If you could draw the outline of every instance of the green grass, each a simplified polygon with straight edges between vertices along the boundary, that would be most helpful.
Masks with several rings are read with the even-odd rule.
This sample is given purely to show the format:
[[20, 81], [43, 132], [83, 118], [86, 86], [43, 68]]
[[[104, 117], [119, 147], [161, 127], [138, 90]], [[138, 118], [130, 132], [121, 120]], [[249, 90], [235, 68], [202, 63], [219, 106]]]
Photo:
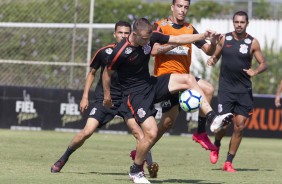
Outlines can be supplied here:
[[[50, 167], [64, 152], [75, 133], [62, 133], [50, 131], [35, 132], [31, 131], [13, 131], [0, 129], [0, 184], [48, 184], [52, 183], [67, 184], [76, 183], [91, 184], [117, 184], [130, 183], [127, 174], [131, 161], [129, 157], [130, 150], [135, 147], [135, 142], [132, 135], [95, 134], [86, 141], [84, 145], [71, 156], [69, 161], [65, 166], [61, 173], [55, 174], [50, 173]], [[237, 173], [228, 173], [220, 170], [225, 160], [230, 137], [226, 137], [222, 142], [222, 146], [218, 163], [214, 165], [210, 164], [209, 159], [209, 153], [193, 142], [190, 137], [170, 136], [165, 136], [161, 140], [153, 149], [153, 155], [154, 159], [160, 166], [159, 174], [157, 179], [150, 179], [151, 183], [173, 184], [176, 183], [195, 183], [204, 184], [211, 183], [215, 184], [232, 183], [236, 184], [241, 183], [281, 183], [282, 176], [282, 141], [279, 139], [272, 139], [244, 138], [233, 163]]]

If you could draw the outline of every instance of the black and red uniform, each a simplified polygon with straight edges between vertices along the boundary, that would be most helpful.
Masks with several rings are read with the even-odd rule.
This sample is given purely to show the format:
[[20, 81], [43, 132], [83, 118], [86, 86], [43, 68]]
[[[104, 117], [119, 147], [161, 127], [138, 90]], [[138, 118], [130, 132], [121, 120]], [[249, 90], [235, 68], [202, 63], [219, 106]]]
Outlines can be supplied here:
[[117, 115], [121, 116], [121, 114], [119, 114], [119, 108], [122, 102], [122, 94], [118, 78], [116, 73], [114, 73], [111, 77], [111, 96], [114, 106], [110, 108], [107, 108], [103, 106], [103, 102], [104, 96], [102, 82], [102, 74], [106, 65], [107, 61], [107, 58], [111, 55], [116, 44], [110, 44], [106, 46], [101, 48], [97, 51], [92, 59], [90, 66], [90, 67], [95, 69], [97, 71], [101, 67], [100, 78], [95, 89], [94, 98], [94, 104], [92, 109], [89, 115], [89, 117], [94, 118], [99, 122], [99, 124], [98, 128], [100, 128], [110, 121]]
[[149, 43], [144, 46], [136, 46], [131, 45], [128, 39], [124, 39], [114, 48], [113, 52], [109, 58], [108, 69], [111, 70], [116, 70], [122, 88], [123, 94], [123, 102], [121, 110], [122, 115], [128, 118], [134, 118], [139, 123], [143, 123], [149, 116], [153, 116], [158, 112], [154, 107], [154, 103], [159, 102], [167, 98], [170, 94], [168, 89], [168, 85], [170, 74], [168, 74], [158, 77], [151, 76], [149, 72], [149, 62], [152, 48], [155, 43], [167, 43], [169, 39], [169, 36], [158, 32], [153, 32]]
[[246, 37], [240, 40], [236, 40], [233, 35], [234, 33], [230, 32], [225, 35], [225, 40], [222, 49], [222, 60], [220, 70], [219, 84], [218, 95], [218, 110], [220, 114], [222, 114], [230, 112], [242, 115], [246, 117], [252, 112], [253, 106], [252, 86], [251, 77], [242, 69], [247, 69], [251, 68], [252, 57], [251, 48], [252, 42], [254, 38], [248, 34], [246, 34]]

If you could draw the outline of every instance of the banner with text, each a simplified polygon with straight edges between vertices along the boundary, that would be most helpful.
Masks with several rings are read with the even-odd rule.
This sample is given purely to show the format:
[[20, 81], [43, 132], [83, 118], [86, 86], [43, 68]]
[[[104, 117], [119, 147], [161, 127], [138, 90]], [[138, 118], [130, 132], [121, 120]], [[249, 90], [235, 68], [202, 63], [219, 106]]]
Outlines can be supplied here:
[[[83, 115], [79, 110], [79, 105], [82, 94], [81, 90], [54, 89], [21, 87], [0, 86], [0, 128], [19, 129], [52, 130], [79, 130], [83, 128], [87, 120], [88, 114], [91, 110], [91, 100], [89, 109]], [[249, 137], [282, 138], [282, 108], [277, 109], [274, 105], [274, 95], [254, 95], [254, 105], [255, 103], [253, 114], [246, 123], [246, 127], [244, 131], [244, 136]], [[196, 130], [197, 126], [198, 112], [192, 113], [186, 113], [181, 111], [173, 128], [168, 133], [172, 135], [191, 134]], [[100, 131], [118, 131], [129, 132], [127, 127], [122, 118], [117, 117], [99, 130]], [[212, 106], [215, 111], [217, 111], [217, 98], [213, 97]], [[159, 120], [162, 114], [158, 103], [155, 107], [159, 110], [155, 118]], [[230, 126], [228, 130], [228, 135], [231, 135], [232, 131], [232, 126]], [[91, 92], [89, 97], [93, 96], [93, 92]], [[207, 132], [211, 135], [210, 131]]]

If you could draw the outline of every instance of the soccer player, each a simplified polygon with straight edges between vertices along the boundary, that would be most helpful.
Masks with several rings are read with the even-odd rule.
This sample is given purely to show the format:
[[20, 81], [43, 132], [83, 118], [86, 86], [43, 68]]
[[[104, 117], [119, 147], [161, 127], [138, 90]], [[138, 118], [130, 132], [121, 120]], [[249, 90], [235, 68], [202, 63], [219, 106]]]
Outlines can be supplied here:
[[279, 85], [278, 86], [276, 94], [275, 103], [275, 105], [277, 108], [281, 106], [280, 99], [280, 95], [282, 91], [282, 80], [281, 80]]
[[[88, 97], [90, 89], [94, 81], [97, 70], [101, 68], [100, 78], [97, 85], [95, 89], [94, 98], [94, 102], [93, 107], [90, 113], [85, 126], [84, 129], [77, 134], [75, 136], [70, 143], [66, 151], [56, 163], [52, 165], [51, 170], [52, 173], [60, 172], [63, 167], [66, 163], [73, 152], [83, 145], [86, 140], [92, 135], [97, 128], [100, 128], [113, 119], [116, 115], [120, 115], [119, 112], [119, 107], [121, 103], [122, 94], [116, 73], [112, 76], [111, 93], [112, 100], [114, 105], [109, 109], [104, 107], [102, 103], [104, 98], [103, 95], [102, 79], [101, 78], [102, 73], [107, 61], [106, 59], [112, 52], [114, 47], [124, 38], [128, 37], [131, 31], [131, 26], [128, 22], [120, 21], [115, 24], [115, 30], [113, 34], [114, 38], [116, 39], [116, 43], [110, 44], [106, 46], [101, 48], [97, 51], [92, 59], [90, 66], [91, 68], [87, 76], [84, 89], [83, 95], [80, 104], [80, 109], [82, 113], [88, 108], [89, 104]], [[136, 137], [137, 141], [143, 137], [143, 132], [137, 124], [130, 124], [129, 127], [132, 131], [133, 135]]]
[[[252, 111], [253, 107], [252, 85], [251, 78], [265, 71], [267, 68], [266, 62], [263, 56], [258, 40], [247, 33], [246, 30], [249, 22], [247, 13], [243, 11], [238, 11], [233, 16], [233, 20], [234, 32], [226, 33], [220, 41], [213, 56], [208, 59], [207, 64], [211, 66], [215, 64], [222, 55], [222, 60], [220, 70], [218, 96], [218, 110], [219, 114], [230, 113], [230, 112], [234, 114], [233, 123], [233, 133], [230, 142], [226, 160], [222, 170], [229, 172], [237, 172], [233, 167], [232, 163], [241, 142], [245, 123]], [[225, 128], [215, 134], [215, 145], [218, 149], [215, 151], [211, 151], [210, 156], [210, 160], [212, 164], [217, 163], [221, 140], [225, 134], [227, 127], [223, 127]], [[256, 69], [251, 68], [251, 63], [254, 55], [259, 65]]]
[[226, 124], [230, 123], [231, 119], [234, 116], [230, 113], [220, 116], [216, 116], [215, 112], [213, 111], [201, 89], [196, 82], [195, 77], [190, 74], [168, 74], [158, 77], [150, 76], [148, 63], [150, 59], [151, 50], [155, 42], [163, 44], [166, 43], [181, 44], [190, 43], [212, 37], [219, 37], [213, 32], [207, 31], [203, 34], [185, 34], [177, 36], [169, 36], [157, 32], [153, 32], [151, 23], [146, 18], [141, 18], [136, 20], [133, 26], [133, 30], [127, 39], [122, 40], [114, 49], [109, 59], [108, 64], [103, 73], [104, 100], [103, 104], [107, 107], [112, 107], [112, 101], [110, 91], [111, 76], [115, 70], [117, 72], [123, 93], [123, 102], [121, 106], [121, 112], [128, 124], [139, 124], [144, 134], [144, 138], [137, 142], [135, 159], [133, 164], [130, 168], [129, 177], [135, 183], [150, 183], [146, 178], [142, 169], [142, 164], [146, 154], [150, 150], [154, 143], [157, 135], [158, 129], [156, 121], [154, 117], [157, 111], [154, 107], [154, 103], [160, 102], [168, 97], [171, 93], [175, 93], [180, 90], [189, 89], [195, 89], [201, 93], [203, 101], [202, 109], [207, 118], [207, 122], [211, 125], [211, 131], [216, 132]]
[[[160, 76], [165, 74], [174, 73], [190, 73], [191, 57], [192, 51], [192, 47], [191, 43], [186, 44], [182, 45], [178, 45], [162, 44], [156, 43], [152, 50], [152, 55], [155, 56], [154, 73], [155, 76]], [[198, 34], [198, 32], [193, 26], [193, 25], [185, 21], [190, 5], [190, 0], [172, 0], [171, 10], [172, 12], [172, 17], [168, 18], [158, 21], [154, 24], [154, 29], [167, 35], [194, 34]], [[167, 131], [172, 127], [178, 115], [180, 110], [178, 100], [178, 94], [173, 94], [169, 99], [161, 103], [162, 109], [162, 117], [158, 125], [158, 135], [157, 140]], [[200, 111], [198, 119], [198, 129], [193, 134], [192, 139], [200, 144], [204, 149], [212, 151], [218, 149], [211, 142], [206, 132], [206, 119], [204, 113]], [[210, 44], [203, 40], [198, 41], [193, 44], [196, 46], [206, 53], [206, 54], [211, 56], [214, 52], [216, 47], [216, 39], [212, 39]], [[206, 81], [202, 79], [196, 77], [196, 81], [206, 96], [209, 103], [210, 103], [213, 96], [214, 89], [212, 85]]]

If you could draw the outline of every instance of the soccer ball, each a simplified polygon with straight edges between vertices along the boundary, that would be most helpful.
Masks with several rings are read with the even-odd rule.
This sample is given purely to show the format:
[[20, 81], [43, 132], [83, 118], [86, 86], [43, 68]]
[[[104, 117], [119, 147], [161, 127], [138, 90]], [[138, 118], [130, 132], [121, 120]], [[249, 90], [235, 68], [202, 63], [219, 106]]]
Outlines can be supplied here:
[[194, 90], [186, 90], [181, 93], [180, 92], [179, 101], [180, 107], [186, 112], [194, 112], [198, 111], [201, 106], [202, 102], [202, 96], [198, 91]]

